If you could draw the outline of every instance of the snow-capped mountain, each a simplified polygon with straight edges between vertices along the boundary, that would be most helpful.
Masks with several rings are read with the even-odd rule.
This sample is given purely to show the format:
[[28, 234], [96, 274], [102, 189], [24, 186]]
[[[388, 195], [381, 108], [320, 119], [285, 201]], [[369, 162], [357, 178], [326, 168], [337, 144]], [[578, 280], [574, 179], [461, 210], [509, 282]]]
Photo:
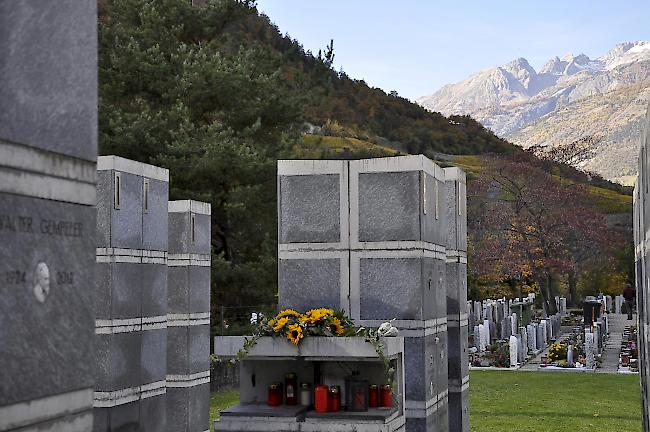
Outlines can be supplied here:
[[593, 59], [583, 54], [552, 58], [537, 71], [522, 57], [505, 65], [481, 71], [456, 84], [446, 85], [435, 93], [417, 100], [422, 106], [445, 115], [469, 114], [499, 135], [525, 148], [534, 147], [538, 154], [561, 159], [579, 168], [595, 172], [611, 180], [629, 184], [636, 173], [636, 155], [644, 117], [650, 101], [650, 41], [619, 44], [603, 56]]

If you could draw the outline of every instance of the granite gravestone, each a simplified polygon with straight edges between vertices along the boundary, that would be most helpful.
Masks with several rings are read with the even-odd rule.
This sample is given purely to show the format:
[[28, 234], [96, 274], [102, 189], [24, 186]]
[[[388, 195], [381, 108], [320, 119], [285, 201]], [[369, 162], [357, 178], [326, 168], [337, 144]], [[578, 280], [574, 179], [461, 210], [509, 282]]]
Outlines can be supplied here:
[[127, 430], [131, 428], [141, 431], [162, 431], [165, 427], [166, 360], [167, 346], [167, 290], [168, 170], [115, 156], [101, 156], [98, 160], [97, 249], [97, 278], [94, 287], [95, 303], [103, 306], [96, 309], [96, 357], [94, 405], [95, 412], [94, 432]]
[[168, 291], [167, 372], [167, 432], [202, 432], [209, 429], [210, 373], [209, 355], [211, 236], [211, 204], [195, 201], [169, 201], [169, 253], [168, 257], [169, 279]]
[[57, 2], [28, 1], [0, 3], [0, 136], [0, 431], [24, 430], [86, 432], [92, 430], [92, 412], [94, 311], [91, 288], [94, 278], [94, 271], [97, 132], [97, 71], [96, 0], [62, 0]]

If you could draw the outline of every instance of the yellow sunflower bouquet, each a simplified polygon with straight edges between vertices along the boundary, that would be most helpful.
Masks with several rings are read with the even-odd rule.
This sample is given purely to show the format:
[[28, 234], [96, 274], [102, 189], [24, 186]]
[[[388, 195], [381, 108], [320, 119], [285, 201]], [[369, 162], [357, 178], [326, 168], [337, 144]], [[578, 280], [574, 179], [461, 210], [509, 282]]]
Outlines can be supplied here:
[[262, 318], [258, 329], [251, 338], [247, 338], [244, 346], [238, 354], [238, 358], [244, 358], [259, 338], [264, 336], [279, 337], [286, 337], [288, 341], [297, 346], [307, 336], [323, 336], [332, 337], [355, 336], [356, 330], [353, 322], [343, 311], [326, 308], [318, 308], [301, 313], [291, 309], [283, 310], [271, 319]]
[[298, 345], [305, 336], [351, 336], [355, 334], [355, 330], [353, 322], [347, 317], [343, 311], [326, 308], [320, 308], [316, 309], [312, 309], [304, 313], [300, 313], [291, 309], [286, 309], [282, 311], [276, 316], [266, 322], [262, 322], [260, 328], [260, 336], [284, 336], [293, 344]]

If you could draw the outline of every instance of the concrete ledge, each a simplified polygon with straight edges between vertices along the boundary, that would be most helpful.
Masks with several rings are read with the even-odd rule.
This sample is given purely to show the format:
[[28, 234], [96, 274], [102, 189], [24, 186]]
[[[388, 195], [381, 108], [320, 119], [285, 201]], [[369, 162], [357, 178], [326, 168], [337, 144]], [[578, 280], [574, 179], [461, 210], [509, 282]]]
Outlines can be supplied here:
[[189, 212], [197, 214], [211, 215], [211, 204], [203, 202], [191, 200], [179, 200], [175, 201], [169, 201], [168, 206], [168, 212], [173, 213], [187, 213]]
[[466, 173], [461, 169], [457, 167], [449, 167], [443, 168], [445, 179], [445, 181], [457, 181], [463, 184], [466, 184]]
[[169, 182], [169, 170], [152, 165], [127, 159], [117, 156], [110, 155], [112, 156], [99, 156], [97, 160], [97, 170], [100, 171], [113, 170], [132, 174], [148, 178], [165, 182]]
[[67, 393], [60, 394], [10, 405], [0, 407], [0, 430], [7, 430], [14, 429], [59, 418], [81, 412], [91, 410], [93, 406], [93, 394], [92, 389], [83, 389]]
[[96, 186], [97, 176], [95, 163], [39, 149], [0, 140], [0, 192], [12, 193], [29, 197], [40, 198], [85, 205], [96, 205]]
[[[299, 347], [293, 345], [284, 338], [262, 337], [251, 349], [247, 358], [251, 360], [258, 359], [270, 360], [274, 358], [294, 358], [299, 357], [304, 358], [357, 359], [361, 358], [372, 359], [378, 359], [378, 355], [372, 345], [362, 337], [311, 337], [304, 338]], [[235, 357], [244, 344], [246, 336], [217, 336], [214, 340], [214, 348], [216, 356]], [[382, 338], [385, 348], [385, 354], [390, 357], [396, 356], [404, 352], [404, 339], [400, 337]]]
[[414, 171], [422, 171], [432, 176], [439, 181], [445, 181], [444, 172], [442, 168], [423, 155], [411, 155], [407, 156], [397, 156], [393, 157], [356, 160], [350, 161], [350, 176], [362, 173], [391, 172]]

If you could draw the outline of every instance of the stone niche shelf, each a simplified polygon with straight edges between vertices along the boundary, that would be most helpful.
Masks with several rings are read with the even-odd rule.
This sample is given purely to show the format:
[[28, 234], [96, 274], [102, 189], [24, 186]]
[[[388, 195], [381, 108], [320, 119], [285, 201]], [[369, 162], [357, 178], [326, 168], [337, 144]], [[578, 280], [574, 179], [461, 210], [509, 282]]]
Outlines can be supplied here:
[[[345, 392], [345, 378], [354, 370], [359, 372], [361, 377], [374, 384], [382, 384], [386, 381], [384, 367], [373, 347], [361, 337], [308, 337], [302, 341], [299, 348], [291, 344], [284, 338], [265, 337], [258, 340], [245, 359], [239, 362], [240, 372], [240, 404], [222, 411], [220, 420], [214, 423], [215, 432], [249, 431], [254, 432], [296, 431], [313, 432], [321, 431], [362, 432], [403, 432], [405, 427], [404, 406], [404, 341], [402, 337], [383, 338], [384, 351], [395, 367], [393, 407], [372, 409], [367, 412], [346, 412], [344, 405], [338, 413], [317, 414], [312, 407], [282, 405], [278, 407], [266, 406], [268, 387], [272, 382], [283, 382], [285, 374], [292, 372], [297, 374], [298, 383], [307, 382], [312, 386], [319, 375], [321, 384], [340, 385], [343, 405]], [[215, 337], [215, 355], [224, 358], [234, 358], [244, 343], [244, 336]]]

